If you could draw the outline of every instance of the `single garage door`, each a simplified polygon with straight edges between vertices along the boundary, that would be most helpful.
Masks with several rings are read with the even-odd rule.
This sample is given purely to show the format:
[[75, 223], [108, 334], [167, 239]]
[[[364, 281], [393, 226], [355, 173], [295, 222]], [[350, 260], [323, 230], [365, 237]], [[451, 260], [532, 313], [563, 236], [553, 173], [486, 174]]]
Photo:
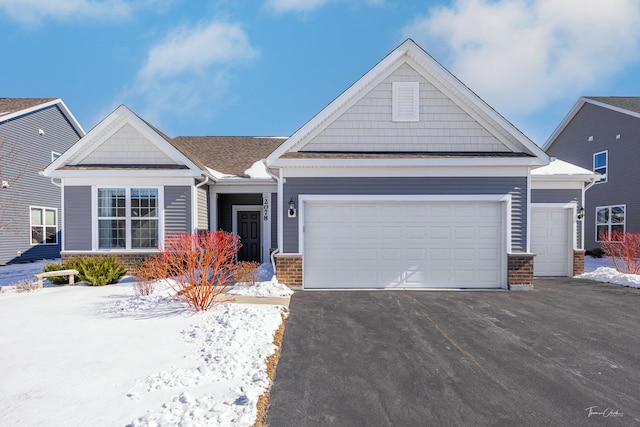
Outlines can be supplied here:
[[531, 240], [531, 251], [535, 254], [534, 263], [534, 276], [569, 276], [569, 270], [570, 239], [569, 234], [569, 217], [570, 209], [562, 208], [538, 208], [532, 206], [531, 213], [532, 217], [531, 222], [532, 233]]
[[304, 221], [304, 288], [328, 288], [357, 289], [374, 288], [501, 288], [504, 282], [505, 261], [503, 208], [500, 202], [336, 202], [315, 201], [305, 202]]

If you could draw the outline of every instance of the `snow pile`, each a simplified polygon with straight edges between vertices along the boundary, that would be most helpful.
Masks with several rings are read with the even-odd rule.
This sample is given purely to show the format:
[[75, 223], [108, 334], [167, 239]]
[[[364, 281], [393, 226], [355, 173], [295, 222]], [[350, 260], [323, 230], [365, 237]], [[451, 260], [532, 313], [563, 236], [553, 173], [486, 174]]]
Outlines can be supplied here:
[[[190, 367], [164, 371], [138, 380], [134, 388], [127, 395], [132, 399], [144, 398], [145, 394], [169, 388], [187, 389], [197, 386], [213, 387], [217, 384], [228, 383], [234, 384], [221, 400], [215, 395], [203, 395], [197, 398], [185, 391], [164, 404], [161, 409], [153, 411], [133, 422], [133, 426], [179, 425], [187, 419], [193, 425], [251, 425], [255, 420], [257, 399], [270, 386], [263, 361], [276, 350], [273, 344], [273, 334], [281, 322], [280, 312], [272, 306], [263, 305], [253, 306], [241, 304], [223, 304], [204, 314], [202, 321], [183, 332], [183, 339], [197, 349], [197, 362]], [[256, 329], [256, 325], [267, 326]]]
[[244, 174], [254, 179], [271, 179], [272, 177], [267, 171], [265, 163], [261, 160], [257, 160], [259, 161], [254, 162], [251, 167], [244, 171]]
[[613, 268], [607, 267], [599, 267], [592, 272], [588, 272], [576, 277], [586, 279], [615, 284], [635, 288], [640, 288], [640, 275], [620, 273]]
[[246, 286], [242, 284], [237, 285], [227, 292], [231, 294], [248, 296], [267, 297], [284, 297], [292, 295], [295, 292], [283, 284], [279, 283], [275, 277], [274, 277], [269, 281], [256, 282], [256, 284], [252, 286]]
[[257, 270], [257, 281], [254, 286], [241, 282], [237, 283], [233, 288], [228, 291], [228, 294], [262, 297], [284, 297], [292, 295], [295, 292], [283, 284], [278, 282], [274, 274], [273, 266], [269, 263], [262, 263]]
[[585, 259], [585, 273], [575, 277], [577, 278], [586, 279], [630, 287], [635, 288], [640, 288], [640, 276], [633, 274], [627, 274], [619, 272], [613, 267], [613, 262], [608, 258], [595, 258], [588, 256]]

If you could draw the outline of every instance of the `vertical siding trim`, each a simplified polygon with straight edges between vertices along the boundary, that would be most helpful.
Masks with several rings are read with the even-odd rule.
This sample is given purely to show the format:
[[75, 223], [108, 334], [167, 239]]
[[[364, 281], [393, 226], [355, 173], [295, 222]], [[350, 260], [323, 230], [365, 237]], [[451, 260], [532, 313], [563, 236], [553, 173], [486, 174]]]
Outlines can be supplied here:
[[278, 169], [279, 174], [277, 182], [278, 187], [277, 192], [277, 207], [279, 214], [277, 217], [278, 224], [277, 227], [277, 243], [279, 252], [284, 252], [283, 238], [284, 234], [283, 229], [284, 224], [283, 217], [284, 217], [283, 210], [283, 194], [284, 172], [282, 168]]
[[527, 186], [526, 209], [526, 213], [527, 217], [526, 226], [527, 231], [526, 235], [526, 239], [525, 252], [527, 253], [531, 253], [531, 248], [530, 244], [531, 240], [530, 236], [531, 232], [531, 169], [529, 169], [527, 173]]
[[272, 219], [271, 212], [271, 192], [266, 192], [262, 194], [263, 201], [262, 210], [262, 227], [263, 225], [262, 234], [262, 262], [267, 262], [270, 254], [269, 251], [271, 244], [271, 223]]

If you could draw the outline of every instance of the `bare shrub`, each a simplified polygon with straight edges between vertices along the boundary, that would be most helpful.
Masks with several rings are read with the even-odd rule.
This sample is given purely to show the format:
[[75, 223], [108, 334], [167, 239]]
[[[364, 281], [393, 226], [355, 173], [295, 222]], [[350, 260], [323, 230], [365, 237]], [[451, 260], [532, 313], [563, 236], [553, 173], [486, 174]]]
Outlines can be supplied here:
[[27, 278], [20, 281], [15, 284], [15, 288], [16, 292], [22, 293], [27, 292], [32, 292], [38, 290], [39, 288], [37, 281], [32, 279]]
[[5, 291], [4, 287], [0, 286], [0, 294], [4, 293]]
[[602, 249], [614, 265], [615, 269], [619, 272], [629, 274], [640, 274], [640, 233], [624, 233], [616, 231], [612, 231], [609, 237], [605, 233], [601, 233], [599, 237]]
[[240, 282], [249, 285], [253, 286], [257, 282], [258, 276], [258, 270], [257, 270], [260, 265], [258, 262], [252, 261], [242, 261], [237, 264], [236, 269], [234, 276], [236, 282]]
[[157, 280], [162, 279], [167, 277], [158, 277], [159, 272], [156, 264], [157, 260], [153, 257], [148, 257], [141, 261], [137, 266], [136, 271], [134, 276], [136, 281], [133, 286], [135, 295], [140, 296], [149, 296], [154, 293]]
[[178, 298], [184, 300], [197, 311], [203, 311], [209, 309], [217, 303], [216, 297], [225, 293], [232, 282], [236, 268], [235, 258], [240, 245], [238, 237], [224, 231], [209, 231], [196, 234], [178, 234], [167, 239], [164, 250], [160, 253], [149, 257], [144, 270], [140, 274], [144, 274], [146, 280], [162, 278], [172, 278], [171, 286], [176, 291]]

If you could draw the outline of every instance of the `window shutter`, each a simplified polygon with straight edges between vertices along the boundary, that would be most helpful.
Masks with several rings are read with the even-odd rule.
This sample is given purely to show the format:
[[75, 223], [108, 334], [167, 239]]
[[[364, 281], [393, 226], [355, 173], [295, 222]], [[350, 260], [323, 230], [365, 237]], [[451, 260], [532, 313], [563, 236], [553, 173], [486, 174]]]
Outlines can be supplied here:
[[393, 106], [392, 119], [394, 121], [419, 121], [419, 82], [393, 82], [392, 85]]

